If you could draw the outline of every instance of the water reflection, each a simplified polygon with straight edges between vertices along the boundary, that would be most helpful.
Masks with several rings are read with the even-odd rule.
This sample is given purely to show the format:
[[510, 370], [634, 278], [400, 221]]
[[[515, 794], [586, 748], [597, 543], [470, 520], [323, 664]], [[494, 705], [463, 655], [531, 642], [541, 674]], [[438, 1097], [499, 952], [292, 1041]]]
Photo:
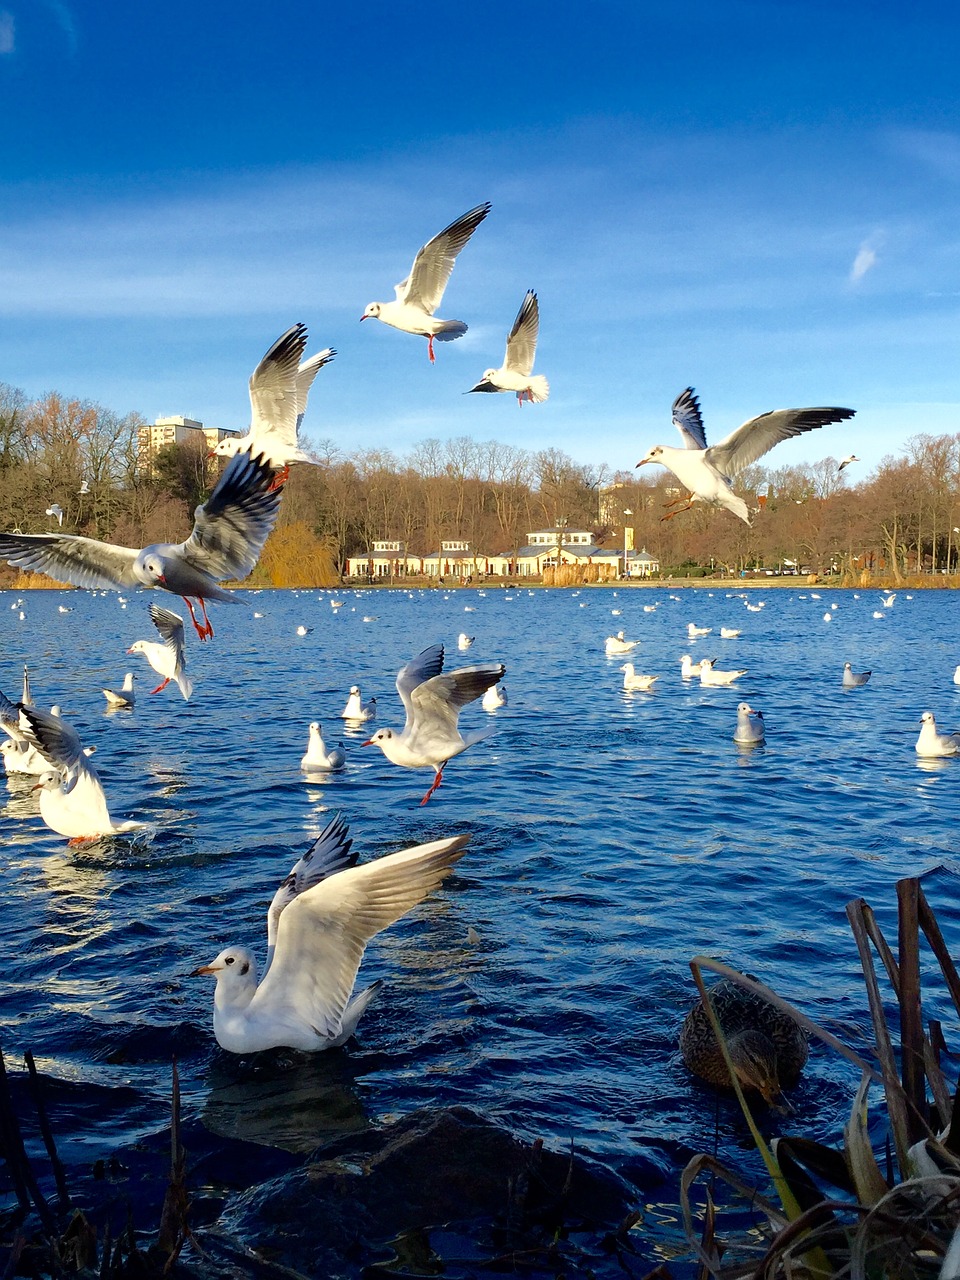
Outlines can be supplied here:
[[307, 1153], [335, 1138], [367, 1129], [370, 1123], [357, 1092], [354, 1070], [348, 1053], [337, 1049], [309, 1055], [287, 1050], [270, 1051], [247, 1059], [219, 1053], [212, 1063], [207, 1078], [209, 1087], [200, 1118], [208, 1130], [221, 1136], [280, 1148], [297, 1153]]

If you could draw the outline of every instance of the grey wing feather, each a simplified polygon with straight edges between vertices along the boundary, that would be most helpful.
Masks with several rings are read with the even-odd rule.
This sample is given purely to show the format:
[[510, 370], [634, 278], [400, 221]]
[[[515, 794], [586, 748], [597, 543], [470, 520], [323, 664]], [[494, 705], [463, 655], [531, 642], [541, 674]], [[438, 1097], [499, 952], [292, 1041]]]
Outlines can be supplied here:
[[676, 397], [672, 407], [672, 419], [687, 449], [705, 450], [707, 446], [698, 398], [694, 393], [694, 387], [688, 387]]
[[463, 668], [433, 677], [416, 687], [410, 695], [414, 710], [427, 712], [455, 724], [462, 708], [483, 695], [487, 688], [499, 682], [505, 674], [505, 664], [485, 664]]
[[259, 363], [248, 381], [252, 415], [252, 433], [256, 436], [272, 433], [289, 445], [295, 444], [296, 434], [298, 368], [307, 340], [306, 325], [298, 323], [287, 330], [271, 347]]
[[531, 290], [526, 294], [507, 340], [504, 365], [523, 376], [530, 376], [534, 363], [539, 327], [539, 314], [537, 294]]
[[29, 742], [67, 778], [72, 778], [73, 784], [83, 774], [98, 776], [84, 753], [81, 741], [75, 729], [63, 719], [33, 707], [28, 708], [20, 707], [20, 727]]
[[19, 711], [17, 706], [0, 690], [0, 726], [12, 739], [21, 740], [23, 736], [19, 726]]
[[432, 315], [443, 295], [457, 256], [492, 207], [488, 201], [461, 216], [419, 249], [408, 278], [395, 287], [398, 300], [420, 306], [427, 314]]
[[45, 574], [56, 580], [84, 588], [118, 589], [123, 588], [133, 589], [142, 585], [132, 571], [139, 551], [79, 536], [51, 534], [33, 535], [0, 534], [0, 558], [17, 567]]
[[411, 695], [418, 686], [442, 672], [444, 657], [444, 648], [442, 644], [437, 644], [427, 648], [408, 662], [398, 673], [396, 687], [406, 712], [407, 726], [411, 723], [412, 712]]
[[255, 458], [246, 453], [238, 453], [229, 461], [208, 501], [196, 508], [194, 529], [190, 538], [175, 549], [191, 566], [219, 580], [246, 577], [256, 564], [265, 542], [275, 524], [282, 494], [282, 486], [271, 490], [273, 472], [261, 455]]
[[278, 923], [283, 910], [304, 891], [331, 875], [348, 867], [356, 865], [359, 853], [353, 850], [348, 826], [339, 812], [331, 820], [305, 853], [293, 866], [276, 891], [268, 911], [268, 966], [276, 941]]
[[724, 476], [735, 476], [781, 441], [830, 424], [848, 420], [855, 415], [856, 410], [836, 407], [813, 407], [770, 411], [746, 422], [718, 444], [709, 449], [709, 460]]
[[150, 615], [155, 627], [165, 644], [174, 651], [178, 659], [178, 663], [182, 661], [184, 646], [184, 626], [183, 619], [176, 613], [153, 602], [150, 607]]

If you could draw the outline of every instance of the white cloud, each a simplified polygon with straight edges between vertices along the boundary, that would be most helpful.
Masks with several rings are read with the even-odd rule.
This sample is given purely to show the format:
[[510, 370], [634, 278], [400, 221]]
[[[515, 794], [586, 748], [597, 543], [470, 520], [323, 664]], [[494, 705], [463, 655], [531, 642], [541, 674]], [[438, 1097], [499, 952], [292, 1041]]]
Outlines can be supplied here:
[[15, 49], [15, 26], [13, 13], [5, 10], [0, 10], [0, 54], [12, 54]]
[[874, 236], [862, 242], [856, 255], [850, 271], [849, 278], [850, 283], [855, 285], [860, 283], [871, 270], [877, 265], [880, 236]]

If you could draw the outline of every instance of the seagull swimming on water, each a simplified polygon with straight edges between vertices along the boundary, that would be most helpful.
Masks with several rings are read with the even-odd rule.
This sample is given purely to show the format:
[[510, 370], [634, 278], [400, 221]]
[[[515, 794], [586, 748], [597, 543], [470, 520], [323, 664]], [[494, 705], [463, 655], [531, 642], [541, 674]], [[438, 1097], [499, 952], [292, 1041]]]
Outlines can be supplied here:
[[[673, 403], [673, 421], [683, 439], [684, 449], [655, 444], [636, 465], [655, 462], [668, 468], [687, 490], [686, 504], [661, 518], [668, 519], [691, 507], [696, 500], [725, 508], [751, 526], [750, 513], [744, 500], [734, 493], [731, 486], [733, 478], [783, 440], [854, 416], [855, 410], [833, 407], [819, 407], [770, 411], [746, 422], [713, 447], [707, 445], [698, 399], [689, 386]], [[685, 500], [681, 497], [666, 505], [672, 507]]]
[[515, 392], [520, 406], [527, 400], [533, 403], [541, 403], [549, 397], [549, 383], [543, 375], [532, 376], [539, 326], [539, 313], [537, 295], [531, 289], [526, 295], [507, 339], [503, 364], [499, 369], [491, 368], [484, 372], [479, 382], [466, 392]]
[[941, 757], [952, 756], [960, 753], [960, 733], [944, 734], [938, 733], [934, 715], [926, 710], [921, 717], [921, 729], [915, 747], [916, 753], [923, 757]]
[[34, 790], [40, 792], [39, 803], [40, 815], [50, 829], [77, 842], [92, 840], [141, 828], [144, 824], [136, 821], [114, 822], [108, 810], [105, 794], [97, 772], [88, 757], [75, 730], [58, 716], [42, 712], [35, 708], [20, 708], [20, 727], [30, 742], [53, 766], [40, 775]]
[[843, 687], [850, 688], [862, 687], [869, 681], [872, 671], [858, 672], [854, 672], [850, 662], [844, 662], [842, 681]]
[[714, 670], [714, 659], [701, 659], [700, 668], [700, 677], [701, 685], [709, 687], [717, 687], [729, 685], [748, 673], [746, 669], [736, 670]]
[[124, 678], [123, 685], [119, 691], [105, 688], [102, 691], [110, 708], [131, 708], [135, 705], [136, 699], [133, 687], [135, 677], [133, 672], [127, 672]]
[[396, 686], [406, 712], [406, 722], [402, 732], [387, 728], [379, 730], [364, 745], [377, 745], [391, 763], [406, 768], [433, 768], [436, 776], [433, 783], [420, 802], [425, 805], [441, 782], [444, 768], [450, 760], [487, 736], [489, 730], [476, 731], [462, 736], [458, 728], [458, 718], [463, 707], [483, 695], [489, 687], [498, 683], [505, 673], [504, 663], [484, 664], [443, 673], [444, 648], [440, 643], [424, 650], [404, 666], [398, 674]]
[[345, 761], [345, 752], [342, 743], [328, 750], [321, 734], [321, 724], [315, 721], [309, 724], [307, 751], [301, 759], [300, 768], [306, 772], [334, 772], [343, 768]]
[[215, 976], [214, 1033], [221, 1048], [239, 1055], [283, 1046], [312, 1053], [344, 1044], [354, 1033], [360, 1017], [380, 987], [379, 982], [353, 995], [360, 962], [368, 941], [408, 912], [442, 883], [464, 852], [469, 836], [461, 835], [409, 848], [358, 866], [350, 849], [347, 828], [338, 815], [322, 834], [314, 848], [296, 864], [275, 895], [268, 916], [268, 963], [258, 986], [256, 959], [245, 947], [228, 947], [192, 974]]
[[301, 362], [307, 339], [306, 326], [301, 323], [291, 327], [272, 345], [257, 366], [249, 380], [251, 423], [248, 433], [241, 437], [229, 437], [217, 443], [210, 456], [230, 457], [242, 452], [263, 456], [267, 465], [280, 474], [273, 483], [284, 483], [292, 463], [312, 463], [313, 459], [298, 446], [298, 433], [305, 413], [308, 395], [317, 373], [336, 356], [336, 351], [330, 347]]
[[765, 737], [765, 730], [762, 712], [751, 708], [747, 702], [741, 702], [737, 708], [737, 725], [733, 737], [734, 742], [742, 745], [751, 744], [757, 744], [763, 742]]
[[374, 718], [376, 713], [376, 698], [371, 698], [365, 703], [363, 702], [360, 687], [355, 685], [350, 688], [347, 702], [341, 714], [341, 718], [358, 722], [365, 722]]
[[152, 668], [163, 678], [161, 683], [150, 694], [160, 693], [172, 679], [176, 682], [184, 699], [189, 700], [193, 690], [193, 683], [186, 673], [186, 663], [183, 619], [177, 614], [153, 602], [150, 607], [150, 615], [163, 643], [141, 640], [136, 641], [126, 652], [143, 654]]
[[468, 326], [460, 320], [444, 320], [434, 317], [434, 312], [441, 301], [457, 257], [473, 233], [490, 211], [491, 205], [487, 202], [468, 211], [420, 248], [416, 256], [409, 275], [395, 287], [396, 300], [388, 302], [370, 302], [360, 319], [374, 318], [401, 331], [427, 337], [429, 360], [435, 362], [433, 341], [452, 341], [466, 333]]
[[[158, 588], [183, 597], [201, 641], [214, 635], [205, 608], [206, 599], [235, 604], [244, 603], [235, 593], [220, 588], [218, 581], [245, 578], [252, 570], [277, 519], [282, 489], [270, 487], [274, 472], [262, 458], [243, 453], [230, 459], [207, 502], [197, 507], [192, 535], [181, 544], [153, 544], [138, 550], [71, 534], [0, 535], [0, 557], [17, 567], [32, 570], [84, 588], [134, 589], [138, 587]], [[205, 625], [198, 623], [191, 600], [198, 600]]]
[[627, 691], [640, 691], [647, 692], [652, 691], [653, 685], [660, 677], [656, 675], [647, 675], [635, 673], [634, 663], [629, 662], [620, 667], [624, 673], [623, 688]]

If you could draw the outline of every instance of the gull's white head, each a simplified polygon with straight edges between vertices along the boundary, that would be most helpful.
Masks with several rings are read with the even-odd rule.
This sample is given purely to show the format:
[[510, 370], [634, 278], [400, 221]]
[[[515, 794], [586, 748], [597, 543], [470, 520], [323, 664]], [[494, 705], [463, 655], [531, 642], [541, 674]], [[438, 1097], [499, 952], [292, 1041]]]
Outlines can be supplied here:
[[369, 739], [360, 745], [376, 745], [380, 746], [382, 750], [387, 751], [385, 744], [391, 743], [394, 735], [392, 730], [388, 728], [384, 728], [379, 730]]
[[38, 779], [32, 790], [34, 791], [43, 790], [50, 791], [59, 789], [62, 786], [63, 780], [59, 772], [55, 770], [48, 770], [41, 774]]
[[350, 687], [349, 694], [352, 696], [360, 696], [360, 689], [358, 685], [354, 685]]
[[141, 640], [137, 640], [132, 646], [128, 648], [127, 653], [145, 653], [148, 642]]
[[154, 553], [147, 554], [141, 553], [134, 565], [134, 571], [143, 583], [148, 586], [165, 583], [165, 568], [162, 558]]
[[361, 321], [370, 318], [379, 318], [381, 310], [381, 303], [377, 302], [371, 302], [365, 309], [360, 319]]
[[256, 962], [251, 952], [241, 947], [231, 947], [221, 951], [213, 961], [196, 969], [190, 976], [201, 976], [210, 975], [216, 978], [218, 999], [229, 1001], [245, 995], [256, 988], [257, 974]]
[[664, 449], [662, 445], [654, 445], [635, 466], [638, 467], [647, 463], [656, 462], [661, 462], [663, 457]]
[[234, 456], [240, 452], [242, 447], [238, 438], [228, 437], [219, 442], [208, 455], [208, 457], [225, 457], [229, 458]]
[[926, 711], [921, 715], [921, 724], [926, 724], [935, 725], [935, 718], [932, 712]]

